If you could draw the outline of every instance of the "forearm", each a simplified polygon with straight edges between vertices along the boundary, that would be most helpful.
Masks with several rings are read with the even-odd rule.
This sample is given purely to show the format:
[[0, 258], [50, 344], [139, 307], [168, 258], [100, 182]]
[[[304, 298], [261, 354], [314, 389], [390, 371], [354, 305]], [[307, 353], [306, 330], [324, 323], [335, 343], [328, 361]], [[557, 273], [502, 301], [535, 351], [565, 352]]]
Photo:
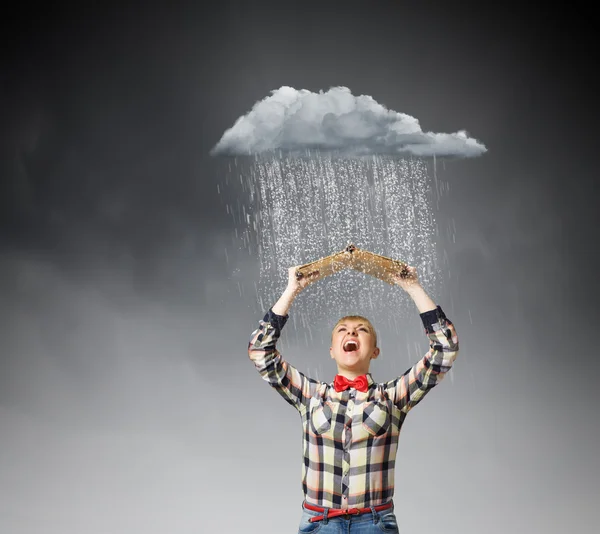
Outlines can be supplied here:
[[312, 396], [316, 389], [317, 382], [309, 380], [299, 371], [283, 359], [276, 347], [281, 331], [288, 320], [286, 316], [279, 316], [270, 309], [259, 323], [259, 327], [253, 332], [248, 347], [248, 354], [256, 369], [264, 380], [272, 387], [290, 404], [300, 410]]
[[434, 387], [442, 381], [445, 376], [451, 369], [459, 351], [458, 337], [454, 325], [446, 316], [442, 309], [438, 306], [435, 310], [428, 310], [420, 314], [429, 342], [429, 350], [422, 359], [400, 377], [394, 381], [392, 391], [395, 404], [406, 413], [420, 402], [425, 395]]
[[285, 316], [288, 314], [290, 308], [296, 297], [298, 293], [288, 288], [283, 293], [279, 299], [272, 308], [272, 310], [276, 315]]
[[437, 307], [433, 300], [429, 296], [425, 291], [420, 284], [415, 284], [410, 287], [405, 289], [414, 302], [420, 314], [429, 311], [435, 310]]

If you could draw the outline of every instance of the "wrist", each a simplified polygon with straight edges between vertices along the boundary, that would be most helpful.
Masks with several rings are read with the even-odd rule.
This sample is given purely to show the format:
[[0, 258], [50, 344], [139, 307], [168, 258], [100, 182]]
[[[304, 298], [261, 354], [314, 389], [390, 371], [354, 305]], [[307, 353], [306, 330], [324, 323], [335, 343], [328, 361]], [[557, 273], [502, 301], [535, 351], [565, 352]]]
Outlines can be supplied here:
[[407, 292], [413, 301], [420, 313], [422, 313], [435, 310], [437, 307], [435, 303], [427, 293], [422, 287], [423, 286], [418, 285], [407, 289]]
[[284, 291], [283, 296], [287, 298], [288, 299], [293, 300], [297, 297], [301, 290], [301, 288], [295, 288], [287, 287]]
[[412, 297], [416, 295], [421, 295], [425, 292], [424, 291], [423, 287], [417, 282], [414, 283], [409, 285], [404, 286], [403, 289]]
[[286, 288], [279, 299], [273, 307], [272, 310], [276, 315], [283, 316], [287, 315], [296, 295], [295, 295], [293, 290]]

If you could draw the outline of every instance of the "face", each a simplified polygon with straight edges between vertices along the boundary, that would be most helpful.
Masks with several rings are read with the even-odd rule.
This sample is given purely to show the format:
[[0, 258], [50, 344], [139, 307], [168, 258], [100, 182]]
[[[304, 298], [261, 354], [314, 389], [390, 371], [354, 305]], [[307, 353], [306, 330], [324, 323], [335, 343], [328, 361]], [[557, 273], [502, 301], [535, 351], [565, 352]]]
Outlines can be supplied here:
[[338, 372], [345, 375], [349, 378], [355, 377], [368, 372], [371, 359], [375, 359], [379, 354], [380, 350], [376, 346], [375, 336], [371, 326], [362, 320], [348, 319], [343, 321], [334, 328], [332, 335], [332, 344], [330, 350], [330, 355], [336, 362], [338, 366]]

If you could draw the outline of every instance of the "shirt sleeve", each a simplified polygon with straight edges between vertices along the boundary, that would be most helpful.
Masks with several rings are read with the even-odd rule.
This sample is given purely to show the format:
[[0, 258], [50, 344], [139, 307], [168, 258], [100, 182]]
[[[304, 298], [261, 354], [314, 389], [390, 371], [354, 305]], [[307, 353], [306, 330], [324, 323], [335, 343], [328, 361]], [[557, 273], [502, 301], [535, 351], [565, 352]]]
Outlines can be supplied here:
[[308, 406], [308, 401], [318, 389], [321, 383], [306, 376], [283, 359], [276, 347], [281, 331], [289, 316], [278, 316], [270, 309], [259, 323], [258, 328], [252, 333], [248, 348], [249, 358], [254, 364], [261, 377], [272, 387], [290, 404], [300, 412]]
[[457, 334], [453, 324], [438, 305], [435, 310], [430, 311], [420, 314], [429, 342], [429, 349], [423, 358], [401, 376], [387, 383], [386, 390], [393, 399], [396, 406], [406, 413], [416, 406], [429, 391], [444, 379], [446, 374], [451, 368], [458, 354], [459, 347]]

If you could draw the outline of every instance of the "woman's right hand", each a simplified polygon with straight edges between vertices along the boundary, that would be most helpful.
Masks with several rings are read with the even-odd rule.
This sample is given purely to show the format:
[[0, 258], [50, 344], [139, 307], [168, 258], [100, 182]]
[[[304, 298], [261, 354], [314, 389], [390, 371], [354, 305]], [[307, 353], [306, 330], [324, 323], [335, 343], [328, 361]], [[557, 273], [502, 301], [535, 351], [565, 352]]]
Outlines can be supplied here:
[[288, 280], [287, 291], [296, 295], [297, 295], [304, 289], [309, 285], [314, 282], [321, 278], [319, 269], [309, 273], [308, 275], [298, 278], [297, 274], [299, 266], [290, 267], [288, 271]]

